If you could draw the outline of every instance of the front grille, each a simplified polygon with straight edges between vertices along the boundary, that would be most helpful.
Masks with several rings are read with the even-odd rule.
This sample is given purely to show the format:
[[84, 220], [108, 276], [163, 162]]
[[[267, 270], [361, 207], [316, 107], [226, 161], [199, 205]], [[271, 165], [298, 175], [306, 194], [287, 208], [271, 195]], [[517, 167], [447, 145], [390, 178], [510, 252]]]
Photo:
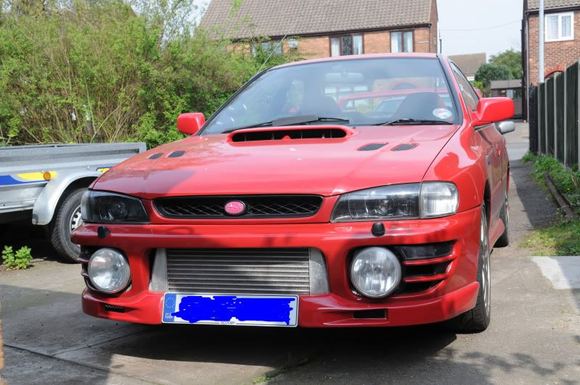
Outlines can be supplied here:
[[228, 294], [297, 295], [310, 293], [309, 254], [309, 249], [167, 249], [167, 287], [169, 291], [197, 294]]
[[[272, 218], [295, 217], [307, 217], [315, 215], [320, 208], [323, 199], [319, 196], [299, 195], [282, 195], [278, 196], [205, 197], [187, 197], [163, 198], [155, 201], [155, 206], [162, 216], [175, 219], [230, 218]], [[246, 207], [244, 212], [237, 216], [227, 215], [225, 208], [226, 204], [233, 201], [239, 201], [244, 203]]]

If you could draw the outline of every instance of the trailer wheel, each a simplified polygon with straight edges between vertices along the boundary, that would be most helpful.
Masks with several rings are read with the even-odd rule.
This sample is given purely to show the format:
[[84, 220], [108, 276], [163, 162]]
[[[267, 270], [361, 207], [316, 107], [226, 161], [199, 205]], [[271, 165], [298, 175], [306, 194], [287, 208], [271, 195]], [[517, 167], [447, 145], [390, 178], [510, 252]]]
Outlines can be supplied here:
[[73, 191], [65, 197], [59, 206], [50, 227], [50, 241], [62, 260], [71, 263], [76, 263], [80, 262], [79, 258], [80, 252], [80, 246], [72, 242], [70, 238], [72, 232], [82, 224], [80, 208], [82, 195], [86, 190], [86, 188], [81, 188]]

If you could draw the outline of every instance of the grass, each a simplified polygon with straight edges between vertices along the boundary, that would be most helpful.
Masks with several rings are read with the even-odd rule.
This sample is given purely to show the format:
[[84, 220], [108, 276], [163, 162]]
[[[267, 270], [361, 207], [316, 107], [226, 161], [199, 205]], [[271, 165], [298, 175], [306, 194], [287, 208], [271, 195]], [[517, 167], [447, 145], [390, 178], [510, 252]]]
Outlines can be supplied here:
[[569, 222], [564, 222], [545, 228], [534, 230], [528, 238], [524, 241], [523, 246], [532, 250], [534, 255], [543, 256], [561, 256], [580, 255], [580, 219]]
[[[535, 255], [555, 256], [576, 255], [580, 255], [580, 219], [577, 215], [576, 219], [566, 221], [562, 218], [554, 225], [544, 228], [534, 230], [523, 242], [523, 246], [532, 250]], [[545, 187], [544, 174], [547, 173], [551, 176], [558, 191], [567, 198], [575, 212], [580, 214], [580, 172], [577, 170], [571, 170], [566, 168], [553, 158], [545, 155], [538, 155], [528, 154], [524, 157], [524, 161], [532, 164], [533, 169], [532, 174], [537, 183]]]
[[544, 174], [548, 173], [551, 177], [556, 187], [561, 194], [565, 196], [570, 203], [572, 208], [580, 215], [580, 171], [576, 169], [569, 169], [565, 167], [555, 159], [550, 156], [542, 155], [535, 155], [528, 153], [523, 159], [526, 163], [531, 163], [533, 167], [532, 175], [536, 181], [545, 187], [544, 178]]

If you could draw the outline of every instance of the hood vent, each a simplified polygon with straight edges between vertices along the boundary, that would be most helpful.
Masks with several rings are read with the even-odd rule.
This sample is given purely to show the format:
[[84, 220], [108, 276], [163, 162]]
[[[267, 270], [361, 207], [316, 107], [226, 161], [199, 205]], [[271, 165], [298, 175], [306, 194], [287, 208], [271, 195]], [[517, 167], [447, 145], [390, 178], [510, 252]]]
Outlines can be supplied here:
[[379, 149], [383, 147], [389, 143], [370, 143], [368, 144], [367, 144], [358, 148], [358, 151], [374, 151]]
[[413, 149], [417, 147], [417, 144], [410, 144], [406, 143], [408, 144], [401, 144], [394, 147], [391, 151], [405, 151]]
[[231, 142], [267, 141], [286, 140], [322, 139], [335, 139], [344, 138], [351, 133], [344, 128], [340, 127], [297, 127], [295, 128], [287, 128], [281, 129], [277, 128], [257, 130], [255, 129], [234, 132], [230, 137]]

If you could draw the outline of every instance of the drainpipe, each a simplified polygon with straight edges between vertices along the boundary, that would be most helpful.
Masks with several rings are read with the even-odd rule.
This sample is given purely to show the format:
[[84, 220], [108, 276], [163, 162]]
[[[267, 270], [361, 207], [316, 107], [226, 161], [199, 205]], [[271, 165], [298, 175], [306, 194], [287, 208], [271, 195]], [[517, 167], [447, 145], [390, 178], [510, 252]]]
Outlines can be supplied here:
[[539, 78], [538, 76], [539, 83], [543, 83], [545, 79], [544, 78], [545, 69], [544, 60], [544, 44], [545, 34], [544, 29], [545, 25], [544, 6], [544, 0], [539, 0], [539, 63], [538, 67], [539, 71]]

